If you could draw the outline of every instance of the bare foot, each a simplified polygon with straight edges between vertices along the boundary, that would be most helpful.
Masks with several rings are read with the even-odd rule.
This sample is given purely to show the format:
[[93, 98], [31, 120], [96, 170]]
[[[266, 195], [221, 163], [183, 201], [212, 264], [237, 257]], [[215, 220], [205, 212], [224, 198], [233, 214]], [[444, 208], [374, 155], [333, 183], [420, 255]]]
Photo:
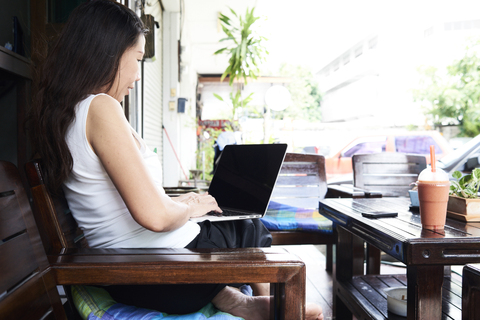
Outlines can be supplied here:
[[250, 285], [252, 289], [254, 297], [255, 296], [270, 296], [270, 284], [268, 283], [251, 283]]
[[313, 303], [307, 303], [306, 306], [306, 320], [322, 320], [324, 319], [321, 307]]
[[255, 297], [248, 296], [232, 288], [227, 286], [215, 296], [212, 302], [219, 310], [229, 313], [235, 316], [250, 320], [264, 320], [269, 319], [271, 297], [267, 297], [263, 296]]
[[[248, 296], [231, 287], [227, 286], [215, 296], [212, 302], [219, 310], [229, 313], [235, 316], [250, 320], [265, 320], [269, 319], [270, 311], [270, 307], [273, 297], [269, 296], [256, 296], [254, 297]], [[324, 320], [321, 307], [312, 303], [306, 303], [306, 320]]]

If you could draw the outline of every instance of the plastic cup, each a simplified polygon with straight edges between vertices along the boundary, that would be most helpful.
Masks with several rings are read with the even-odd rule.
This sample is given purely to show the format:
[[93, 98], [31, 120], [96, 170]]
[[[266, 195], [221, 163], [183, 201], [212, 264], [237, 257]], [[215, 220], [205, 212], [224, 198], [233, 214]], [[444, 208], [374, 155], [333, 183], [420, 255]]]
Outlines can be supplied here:
[[446, 220], [447, 207], [449, 196], [449, 190], [450, 184], [447, 173], [440, 169], [433, 171], [429, 168], [425, 168], [420, 174], [417, 181], [419, 204], [420, 215], [422, 226], [423, 228], [433, 230], [443, 230]]

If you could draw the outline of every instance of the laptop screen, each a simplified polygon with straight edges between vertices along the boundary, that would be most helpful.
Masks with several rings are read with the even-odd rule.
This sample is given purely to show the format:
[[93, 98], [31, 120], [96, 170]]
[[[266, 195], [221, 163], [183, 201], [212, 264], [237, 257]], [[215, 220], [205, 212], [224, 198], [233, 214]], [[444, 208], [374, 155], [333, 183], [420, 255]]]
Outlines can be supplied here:
[[262, 214], [266, 211], [270, 198], [285, 156], [287, 144], [247, 144], [245, 145], [227, 145], [222, 152], [208, 191], [217, 201], [218, 205], [222, 208], [241, 210]]

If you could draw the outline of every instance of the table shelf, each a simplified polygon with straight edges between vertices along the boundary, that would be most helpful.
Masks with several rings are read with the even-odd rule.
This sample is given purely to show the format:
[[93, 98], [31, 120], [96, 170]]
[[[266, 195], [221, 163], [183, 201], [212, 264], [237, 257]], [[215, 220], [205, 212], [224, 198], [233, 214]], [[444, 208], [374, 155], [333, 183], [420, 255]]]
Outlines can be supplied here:
[[[399, 275], [370, 275], [354, 276], [350, 281], [338, 281], [335, 288], [338, 299], [336, 303], [341, 304], [340, 309], [337, 305], [337, 311], [342, 310], [346, 313], [337, 314], [337, 319], [347, 319], [350, 312], [354, 314], [357, 319], [392, 320], [403, 320], [407, 318], [388, 312], [386, 295], [383, 290], [390, 287], [403, 286], [407, 286], [407, 278], [404, 273]], [[461, 319], [461, 308], [462, 304], [461, 297], [462, 293], [461, 282], [461, 278], [457, 277], [445, 276], [442, 291], [442, 319]]]

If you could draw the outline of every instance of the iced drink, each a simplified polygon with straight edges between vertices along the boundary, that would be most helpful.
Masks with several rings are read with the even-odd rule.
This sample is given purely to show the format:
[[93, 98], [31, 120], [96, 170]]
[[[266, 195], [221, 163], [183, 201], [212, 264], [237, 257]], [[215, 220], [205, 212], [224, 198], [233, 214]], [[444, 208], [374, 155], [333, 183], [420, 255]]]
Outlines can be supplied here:
[[420, 174], [417, 181], [419, 204], [421, 222], [423, 228], [434, 230], [443, 230], [446, 220], [447, 207], [449, 196], [449, 190], [450, 184], [447, 173], [440, 169], [436, 169], [435, 162], [435, 154], [434, 147], [430, 145], [431, 163], [431, 167], [423, 170]]
[[426, 229], [437, 230], [443, 230], [445, 225], [448, 199], [449, 197], [449, 188], [450, 184], [449, 181], [419, 181], [417, 183], [418, 191], [420, 215], [422, 227]]

